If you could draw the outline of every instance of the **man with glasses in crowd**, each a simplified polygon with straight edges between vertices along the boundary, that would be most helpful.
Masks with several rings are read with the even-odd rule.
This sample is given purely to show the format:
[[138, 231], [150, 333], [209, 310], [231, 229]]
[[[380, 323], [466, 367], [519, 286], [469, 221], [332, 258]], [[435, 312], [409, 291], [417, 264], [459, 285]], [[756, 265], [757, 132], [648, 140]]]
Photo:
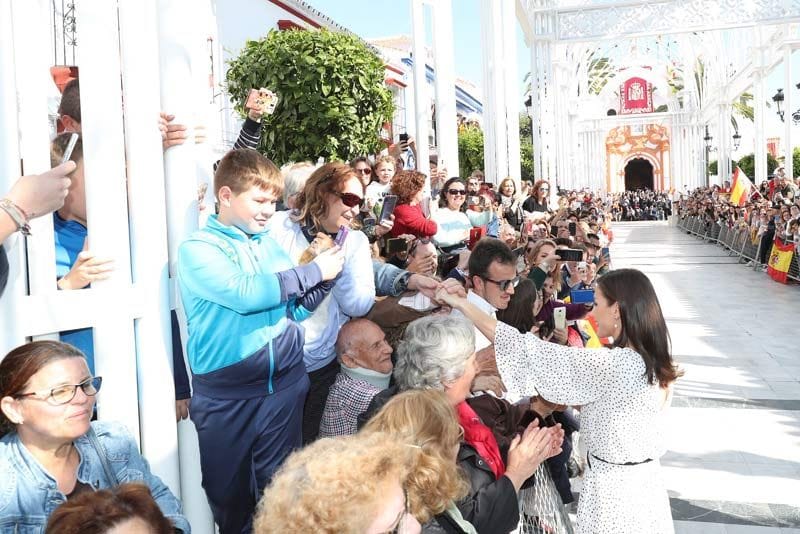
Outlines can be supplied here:
[[[484, 238], [479, 241], [473, 249], [468, 261], [468, 278], [470, 288], [467, 295], [467, 300], [494, 317], [496, 310], [507, 308], [515, 287], [519, 280], [516, 269], [517, 261], [511, 249], [500, 240], [492, 238]], [[492, 343], [476, 329], [476, 351], [486, 348]], [[458, 315], [459, 311], [455, 310], [451, 313]]]

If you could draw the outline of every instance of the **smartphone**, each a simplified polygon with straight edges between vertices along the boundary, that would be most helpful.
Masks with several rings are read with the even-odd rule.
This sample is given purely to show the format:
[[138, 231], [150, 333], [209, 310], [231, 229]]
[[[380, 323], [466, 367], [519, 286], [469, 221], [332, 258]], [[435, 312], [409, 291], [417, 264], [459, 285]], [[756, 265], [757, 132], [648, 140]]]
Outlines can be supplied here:
[[575, 249], [557, 249], [555, 252], [558, 257], [563, 261], [570, 261], [579, 262], [583, 261], [583, 251]]
[[268, 89], [264, 88], [258, 89], [251, 89], [248, 96], [245, 106], [248, 109], [253, 109], [262, 111], [265, 114], [272, 114], [274, 111], [278, 101], [277, 95]]
[[570, 293], [570, 299], [571, 303], [578, 304], [594, 304], [594, 290], [590, 289], [584, 290], [572, 290]]
[[79, 133], [72, 133], [69, 140], [64, 152], [61, 162], [62, 164], [70, 159], [75, 147], [79, 137]]
[[406, 252], [408, 249], [408, 242], [403, 238], [391, 238], [386, 241], [386, 253], [392, 255], [401, 252]]
[[399, 141], [402, 143], [407, 143], [409, 139], [409, 134], [407, 133], [403, 133], [399, 134]]
[[609, 247], [604, 247], [601, 249], [601, 253], [604, 257], [609, 258], [610, 258], [610, 251]]
[[386, 195], [383, 200], [383, 203], [380, 215], [378, 219], [378, 224], [383, 222], [389, 220], [397, 204], [398, 197], [395, 195]]
[[484, 228], [480, 227], [474, 227], [470, 230], [468, 247], [470, 251], [485, 234]]
[[334, 240], [334, 245], [342, 247], [350, 230], [345, 226], [340, 226], [339, 230]]
[[576, 236], [577, 230], [577, 224], [574, 222], [570, 222], [568, 226], [570, 236]]
[[562, 306], [553, 309], [554, 324], [554, 328], [557, 329], [562, 330], [566, 328], [566, 307]]

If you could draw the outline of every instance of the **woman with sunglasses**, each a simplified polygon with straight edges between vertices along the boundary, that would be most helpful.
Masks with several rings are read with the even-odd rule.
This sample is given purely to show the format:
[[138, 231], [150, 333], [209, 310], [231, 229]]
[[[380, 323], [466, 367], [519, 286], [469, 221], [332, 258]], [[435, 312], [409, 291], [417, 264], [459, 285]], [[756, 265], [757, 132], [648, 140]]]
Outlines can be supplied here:
[[375, 296], [374, 275], [368, 238], [359, 229], [357, 217], [364, 200], [364, 186], [350, 166], [339, 162], [331, 162], [320, 167], [309, 177], [302, 192], [296, 197], [296, 210], [276, 213], [268, 223], [268, 234], [284, 249], [295, 264], [299, 264], [300, 258], [318, 234], [323, 233], [335, 238], [342, 227], [348, 228], [349, 232], [341, 245], [345, 255], [344, 268], [334, 282], [331, 292], [303, 324], [305, 330], [304, 361], [311, 384], [304, 408], [303, 429], [303, 442], [307, 443], [316, 438], [328, 392], [339, 370], [335, 352], [335, 343], [340, 327], [351, 318], [364, 316], [373, 307]]
[[436, 245], [446, 253], [452, 253], [461, 249], [466, 249], [467, 243], [472, 226], [465, 212], [466, 184], [464, 180], [458, 177], [453, 177], [446, 181], [440, 193], [439, 208], [432, 216], [438, 227], [437, 233], [432, 237]]
[[438, 226], [436, 222], [428, 218], [424, 213], [421, 206], [423, 199], [426, 176], [418, 171], [402, 171], [396, 174], [392, 182], [391, 193], [398, 196], [398, 204], [394, 211], [395, 220], [393, 228], [390, 233], [393, 238], [402, 235], [412, 235], [416, 237], [432, 238], [438, 231]]
[[530, 197], [527, 198], [523, 204], [522, 208], [525, 212], [532, 213], [543, 213], [548, 214], [553, 212], [548, 205], [548, 198], [550, 191], [550, 185], [548, 181], [540, 180], [534, 184]]
[[359, 156], [351, 161], [350, 165], [360, 179], [365, 188], [371, 183], [374, 170], [367, 157], [363, 156]]
[[0, 361], [0, 446], [0, 532], [44, 531], [48, 518], [59, 505], [79, 494], [115, 487], [122, 482], [139, 482], [146, 485], [161, 510], [179, 532], [190, 532], [189, 523], [182, 514], [180, 503], [163, 482], [151, 472], [134, 439], [123, 425], [109, 422], [90, 422], [102, 378], [91, 376], [84, 354], [69, 344], [53, 341], [37, 341], [15, 348]]

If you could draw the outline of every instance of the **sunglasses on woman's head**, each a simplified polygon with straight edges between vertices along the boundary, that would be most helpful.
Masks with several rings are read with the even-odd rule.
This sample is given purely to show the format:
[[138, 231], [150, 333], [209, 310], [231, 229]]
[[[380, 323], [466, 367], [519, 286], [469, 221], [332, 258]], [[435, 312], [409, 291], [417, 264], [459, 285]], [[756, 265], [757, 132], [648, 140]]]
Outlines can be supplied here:
[[356, 206], [360, 207], [363, 205], [364, 199], [356, 194], [350, 193], [336, 193], [339, 197], [344, 205], [350, 208], [356, 207]]

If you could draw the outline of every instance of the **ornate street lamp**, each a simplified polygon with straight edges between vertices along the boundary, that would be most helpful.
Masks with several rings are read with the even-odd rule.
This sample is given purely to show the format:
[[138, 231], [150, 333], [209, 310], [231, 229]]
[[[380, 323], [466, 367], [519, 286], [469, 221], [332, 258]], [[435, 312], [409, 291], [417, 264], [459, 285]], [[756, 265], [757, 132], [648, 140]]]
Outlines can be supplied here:
[[711, 143], [713, 139], [709, 132], [708, 126], [706, 124], [705, 129], [705, 135], [703, 139], [705, 142], [707, 150], [711, 148]]
[[741, 136], [738, 132], [738, 130], [734, 133], [733, 138], [733, 145], [734, 151], [737, 151], [739, 148], [741, 140]]
[[532, 100], [532, 96], [530, 93], [524, 103], [526, 110], [528, 116], [531, 117]]
[[783, 93], [783, 89], [778, 89], [776, 93], [772, 98], [773, 102], [777, 105], [777, 113], [783, 123], [784, 120], [784, 112], [782, 108], [783, 103], [785, 98]]

